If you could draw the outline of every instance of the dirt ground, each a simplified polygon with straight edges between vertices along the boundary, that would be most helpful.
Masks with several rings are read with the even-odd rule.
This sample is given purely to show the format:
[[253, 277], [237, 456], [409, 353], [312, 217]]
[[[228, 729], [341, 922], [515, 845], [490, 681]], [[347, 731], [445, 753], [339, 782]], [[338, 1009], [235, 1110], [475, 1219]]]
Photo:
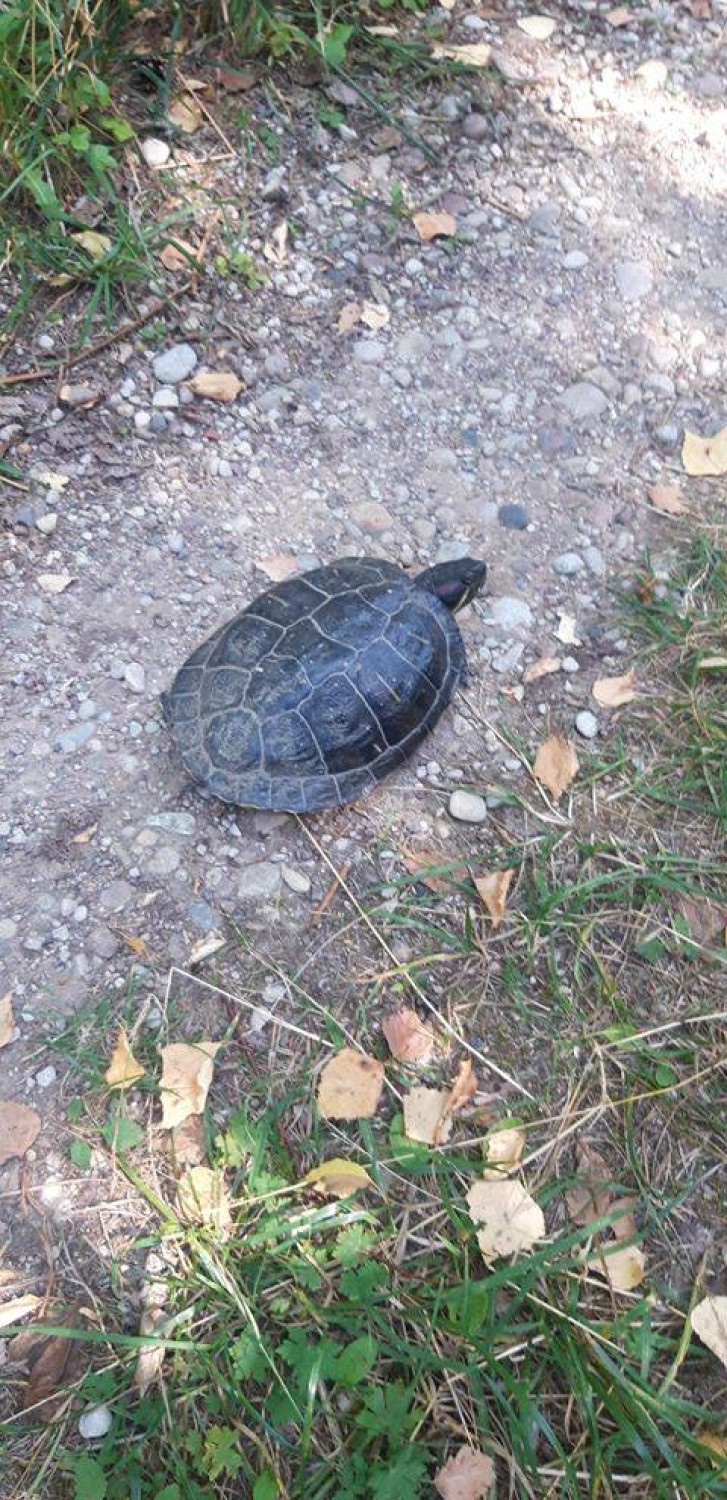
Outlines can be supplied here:
[[[594, 678], [630, 664], [610, 592], [648, 547], [654, 568], [669, 571], [676, 522], [648, 507], [647, 488], [679, 479], [684, 426], [708, 434], [725, 423], [727, 282], [727, 17], [722, 9], [662, 3], [617, 26], [598, 4], [548, 7], [557, 23], [548, 40], [535, 40], [515, 24], [525, 8], [455, 7], [450, 28], [453, 43], [492, 42], [498, 71], [395, 100], [407, 139], [334, 84], [338, 125], [323, 129], [311, 90], [294, 86], [285, 106], [261, 87], [244, 96], [259, 147], [236, 145], [233, 101], [221, 99], [219, 121], [174, 147], [165, 171], [166, 202], [192, 214], [178, 232], [194, 245], [211, 232], [209, 257], [195, 290], [76, 369], [64, 403], [53, 379], [0, 391], [0, 436], [34, 479], [27, 493], [4, 491], [0, 956], [22, 1038], [130, 979], [152, 991], [230, 916], [281, 952], [303, 940], [332, 873], [294, 819], [210, 807], [175, 761], [159, 711], [159, 694], [189, 651], [272, 579], [345, 554], [372, 552], [416, 568], [466, 552], [488, 560], [489, 593], [463, 617], [472, 682], [412, 763], [362, 804], [314, 820], [315, 835], [336, 865], [352, 869], [377, 848], [486, 839], [487, 823], [463, 830], [447, 814], [451, 789], [525, 789], [523, 765], [501, 738], [507, 731], [532, 747], [549, 724], [578, 739], [584, 755], [615, 731], [589, 695]], [[63, 356], [69, 308], [49, 317], [47, 303], [5, 362], [11, 375]], [[26, 1053], [13, 1045], [3, 1055], [3, 1092], [53, 1112], [55, 1067], [29, 1077]], [[196, 370], [234, 370], [244, 389], [231, 406], [197, 398], [184, 381]], [[262, 288], [221, 273], [214, 257], [241, 248], [268, 276]], [[453, 214], [456, 238], [421, 243], [408, 210]], [[374, 303], [373, 327], [338, 331], [341, 310]], [[560, 659], [558, 673], [524, 687], [524, 669], [544, 654]], [[137, 164], [142, 191], [156, 169]]]

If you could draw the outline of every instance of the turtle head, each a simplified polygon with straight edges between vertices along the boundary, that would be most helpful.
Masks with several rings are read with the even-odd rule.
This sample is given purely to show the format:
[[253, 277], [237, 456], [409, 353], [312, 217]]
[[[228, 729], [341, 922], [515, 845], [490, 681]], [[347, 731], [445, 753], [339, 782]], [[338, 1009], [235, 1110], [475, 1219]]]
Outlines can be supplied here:
[[487, 572], [486, 564], [480, 560], [467, 557], [463, 557], [437, 564], [418, 575], [415, 581], [419, 587], [436, 594], [441, 601], [454, 613], [470, 603], [484, 586]]

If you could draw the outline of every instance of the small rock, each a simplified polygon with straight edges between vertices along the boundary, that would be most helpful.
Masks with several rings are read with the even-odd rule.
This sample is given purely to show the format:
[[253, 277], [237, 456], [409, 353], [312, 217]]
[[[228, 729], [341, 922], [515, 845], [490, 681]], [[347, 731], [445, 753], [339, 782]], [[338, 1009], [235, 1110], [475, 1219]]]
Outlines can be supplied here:
[[57, 1069], [52, 1065], [48, 1065], [39, 1071], [35, 1076], [35, 1081], [38, 1087], [42, 1089], [48, 1088], [56, 1081], [57, 1075]]
[[242, 900], [263, 900], [272, 898], [279, 894], [282, 877], [282, 873], [280, 864], [267, 861], [262, 861], [256, 864], [246, 867], [241, 873], [237, 889], [238, 897]]
[[140, 148], [142, 156], [149, 166], [157, 169], [166, 165], [169, 160], [171, 153], [168, 143], [157, 138], [149, 137], [142, 142]]
[[633, 303], [642, 299], [651, 289], [653, 285], [653, 274], [650, 267], [645, 263], [633, 261], [625, 261], [617, 265], [615, 271], [616, 284], [621, 295], [626, 302]]
[[311, 888], [311, 881], [309, 876], [304, 872], [289, 866], [284, 866], [282, 872], [282, 878], [286, 885], [293, 891], [298, 894], [307, 894]]
[[94, 955], [103, 959], [110, 959], [114, 957], [120, 946], [119, 938], [106, 926], [99, 925], [92, 929], [87, 940], [87, 946]]
[[188, 343], [182, 343], [174, 346], [155, 357], [152, 363], [154, 377], [161, 385], [176, 385], [190, 376], [197, 366], [198, 358], [193, 348]]
[[110, 1431], [113, 1419], [111, 1410], [106, 1406], [99, 1406], [89, 1409], [82, 1414], [78, 1422], [78, 1429], [81, 1436], [87, 1440], [99, 1439], [103, 1437]]
[[144, 692], [146, 684], [145, 671], [144, 667], [140, 663], [134, 662], [124, 665], [123, 678], [128, 687], [134, 692], [140, 694]]
[[80, 407], [92, 405], [98, 400], [99, 391], [91, 387], [80, 384], [63, 385], [60, 398], [62, 405], [69, 407]]
[[48, 536], [53, 534], [56, 530], [58, 519], [57, 513], [53, 512], [49, 512], [37, 518], [35, 524], [37, 530], [43, 534]]
[[94, 736], [95, 726], [88, 722], [79, 722], [58, 736], [54, 741], [53, 748], [63, 754], [72, 752], [80, 748]]
[[181, 855], [176, 848], [168, 847], [163, 847], [156, 850], [151, 857], [147, 867], [150, 872], [156, 875], [167, 875], [172, 873], [179, 867]]
[[146, 430], [150, 427], [152, 418], [150, 412], [143, 410], [139, 410], [134, 413], [134, 424], [137, 430], [141, 431]]
[[561, 555], [553, 560], [552, 566], [554, 572], [561, 576], [568, 577], [573, 576], [580, 572], [584, 567], [584, 562], [582, 557], [578, 554], [574, 552], [568, 552]]
[[567, 388], [557, 397], [557, 402], [578, 422], [585, 424], [602, 416], [608, 407], [608, 398], [602, 390], [594, 384], [585, 382], [578, 382]]
[[488, 602], [487, 611], [488, 621], [495, 625], [503, 634], [531, 629], [533, 621], [532, 610], [526, 601], [513, 596], [502, 596]]
[[563, 261], [564, 269], [571, 270], [580, 270], [589, 264], [589, 257], [585, 252], [578, 250], [572, 250], [565, 255]]
[[505, 503], [498, 509], [498, 521], [505, 529], [514, 530], [525, 530], [529, 522], [529, 516], [525, 507], [517, 503]]
[[192, 813], [181, 811], [170, 811], [149, 815], [146, 820], [146, 826], [153, 828], [158, 828], [170, 833], [185, 837], [192, 837], [195, 831], [195, 818]]
[[602, 552], [598, 547], [591, 545], [584, 548], [582, 555], [587, 568], [595, 577], [602, 578], [605, 573], [605, 564]]
[[154, 393], [152, 400], [153, 407], [160, 409], [174, 409], [178, 408], [180, 401], [179, 395], [176, 390], [168, 386], [163, 386]]
[[489, 136], [491, 126], [488, 117], [473, 110], [464, 120], [462, 130], [464, 137], [474, 142], [480, 142]]
[[598, 733], [599, 727], [597, 717], [589, 710], [582, 710], [575, 716], [575, 727], [578, 733], [585, 739], [592, 739], [596, 737]]
[[571, 457], [577, 452], [577, 444], [573, 435], [564, 428], [556, 427], [540, 427], [536, 433], [536, 441], [541, 452], [546, 458]]
[[12, 918], [0, 918], [0, 942], [8, 941], [16, 935], [17, 931], [17, 924]]
[[387, 531], [394, 525], [394, 519], [386, 507], [378, 502], [372, 500], [362, 502], [353, 507], [350, 514], [353, 521], [362, 531], [375, 534]]
[[360, 339], [353, 346], [353, 356], [359, 362], [365, 364], [378, 364], [384, 360], [386, 353], [386, 347], [380, 340], [370, 339]]
[[668, 77], [668, 66], [662, 59], [651, 58], [639, 65], [635, 71], [635, 76], [639, 78], [646, 89], [650, 91], [656, 91], [664, 87]]
[[458, 821], [476, 824], [484, 822], [487, 817], [487, 807], [485, 801], [480, 795], [461, 790], [456, 790], [450, 795], [448, 809], [451, 817]]
[[528, 226], [535, 232], [546, 236], [554, 233], [561, 214], [560, 204], [553, 201], [546, 201], [533, 212], [528, 220]]

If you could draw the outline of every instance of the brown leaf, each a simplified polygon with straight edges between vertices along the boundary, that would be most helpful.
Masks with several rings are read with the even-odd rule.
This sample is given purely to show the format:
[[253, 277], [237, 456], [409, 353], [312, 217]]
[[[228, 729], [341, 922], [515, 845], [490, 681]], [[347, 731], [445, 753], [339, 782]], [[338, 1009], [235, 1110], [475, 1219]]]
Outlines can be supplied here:
[[272, 230], [271, 239], [263, 244], [263, 255], [271, 263], [281, 268], [285, 265], [287, 258], [287, 248], [288, 228], [287, 221], [283, 221]]
[[463, 1446], [447, 1460], [435, 1475], [432, 1482], [442, 1500], [489, 1500], [496, 1482], [496, 1473], [493, 1461], [479, 1449]]
[[121, 933], [124, 943], [134, 956], [140, 959], [145, 959], [148, 955], [148, 951], [145, 939], [131, 934]]
[[700, 1444], [714, 1454], [720, 1465], [727, 1460], [727, 1433], [721, 1433], [706, 1427], [702, 1427], [695, 1432], [694, 1436]]
[[299, 570], [297, 559], [291, 554], [281, 551], [267, 556], [259, 560], [257, 566], [274, 582], [281, 582], [295, 575]]
[[450, 1098], [451, 1091], [419, 1085], [411, 1089], [403, 1098], [404, 1132], [408, 1139], [429, 1145], [444, 1144], [451, 1134], [451, 1114], [445, 1118], [444, 1113]]
[[600, 678], [594, 684], [592, 690], [592, 696], [601, 707], [616, 708], [631, 702], [637, 695], [635, 673], [632, 671], [624, 675]]
[[6, 1047], [12, 1040], [14, 1032], [14, 1022], [11, 993], [9, 992], [0, 999], [0, 1048]]
[[318, 1105], [321, 1115], [326, 1119], [346, 1119], [371, 1118], [375, 1113], [383, 1091], [385, 1073], [383, 1064], [377, 1060], [350, 1048], [344, 1048], [325, 1065], [321, 1073], [318, 1092]]
[[222, 65], [215, 70], [215, 82], [227, 92], [232, 93], [249, 92], [259, 80], [260, 74], [259, 70], [253, 66], [237, 69], [233, 69]]
[[346, 333], [350, 332], [358, 325], [361, 315], [361, 305], [355, 302], [351, 302], [346, 304], [342, 307], [337, 320], [337, 328], [340, 333]]
[[700, 1339], [727, 1368], [727, 1295], [714, 1295], [706, 1297], [692, 1309], [690, 1316], [691, 1327]]
[[643, 1252], [638, 1245], [622, 1246], [617, 1243], [615, 1247], [610, 1244], [603, 1245], [598, 1254], [589, 1258], [588, 1265], [592, 1271], [606, 1277], [612, 1289], [617, 1292], [627, 1292], [633, 1290], [643, 1282], [645, 1271], [645, 1261]]
[[170, 1147], [176, 1169], [184, 1166], [197, 1166], [203, 1164], [206, 1158], [206, 1140], [204, 1123], [201, 1115], [191, 1115], [170, 1132]]
[[579, 762], [574, 745], [560, 734], [555, 732], [538, 749], [533, 766], [533, 774], [536, 780], [542, 783], [556, 800], [570, 787], [579, 770]]
[[307, 1173], [300, 1183], [300, 1187], [309, 1187], [322, 1197], [330, 1197], [343, 1199], [375, 1185], [363, 1167], [341, 1158], [332, 1158]]
[[487, 909], [491, 918], [493, 928], [498, 928], [504, 919], [508, 891], [515, 872], [511, 869], [494, 871], [482, 876], [475, 877], [474, 882], [477, 892]]
[[685, 471], [692, 476], [720, 476], [727, 473], [727, 426], [711, 437], [703, 437], [689, 432], [685, 432], [682, 450], [682, 460]]
[[223, 1173], [219, 1168], [213, 1169], [205, 1165], [197, 1165], [189, 1168], [177, 1185], [177, 1204], [181, 1218], [188, 1224], [202, 1224], [213, 1228], [223, 1236], [228, 1234], [232, 1226], [231, 1205]]
[[74, 576], [66, 573], [43, 573], [38, 576], [38, 583], [39, 587], [49, 594], [58, 595], [62, 593], [71, 585], [75, 582]]
[[460, 1065], [456, 1076], [450, 1090], [443, 1114], [443, 1119], [447, 1119], [460, 1111], [477, 1093], [478, 1084], [471, 1059], [467, 1058]]
[[12, 1100], [0, 1101], [0, 1167], [15, 1157], [22, 1157], [32, 1145], [40, 1131], [41, 1121], [37, 1112], [24, 1104]]
[[467, 1194], [467, 1201], [473, 1222], [482, 1226], [477, 1236], [483, 1256], [488, 1263], [498, 1258], [513, 1255], [529, 1249], [546, 1235], [543, 1211], [518, 1180], [505, 1179], [500, 1181], [483, 1180], [476, 1181]]
[[446, 46], [437, 44], [432, 47], [432, 57], [437, 60], [444, 59], [458, 62], [464, 66], [483, 68], [489, 65], [492, 49], [488, 42]]
[[[140, 1349], [134, 1375], [133, 1385], [143, 1397], [160, 1374], [166, 1351], [163, 1343], [154, 1343]], [[148, 1336], [156, 1333], [165, 1320], [165, 1314], [161, 1307], [152, 1307], [145, 1308], [140, 1317], [139, 1332], [140, 1336]]]
[[159, 255], [159, 259], [166, 269], [175, 273], [189, 272], [190, 268], [197, 263], [197, 251], [195, 247], [181, 239], [177, 239], [175, 243], [170, 242], [165, 245]]
[[97, 231], [89, 229], [70, 234], [70, 239], [83, 248], [94, 262], [104, 258], [112, 248], [113, 241], [107, 236]]
[[569, 1213], [574, 1224], [584, 1227], [606, 1216], [610, 1206], [610, 1185], [613, 1175], [603, 1157], [587, 1141], [578, 1143], [576, 1154], [576, 1173], [582, 1181], [566, 1191], [565, 1195]]
[[561, 667], [561, 659], [550, 656], [543, 656], [526, 668], [523, 674], [523, 683], [529, 684], [547, 675], [551, 675], [560, 671]]
[[82, 845], [89, 843], [94, 836], [98, 829], [98, 822], [95, 822], [82, 830], [76, 835], [71, 838], [71, 842], [75, 844]]
[[[32, 1364], [30, 1375], [21, 1399], [21, 1410], [28, 1411], [32, 1408], [34, 1419], [47, 1423], [56, 1416], [68, 1399], [62, 1387], [71, 1383], [81, 1363], [83, 1357], [81, 1344], [75, 1340], [55, 1335], [44, 1339]], [[75, 1329], [80, 1326], [81, 1318], [78, 1310], [66, 1310], [52, 1317], [53, 1325]]]
[[110, 1088], [123, 1089], [129, 1088], [144, 1075], [145, 1069], [134, 1056], [131, 1050], [126, 1031], [121, 1028], [107, 1069], [105, 1073], [105, 1078]]
[[676, 516], [690, 513], [689, 509], [683, 500], [680, 488], [676, 485], [653, 485], [647, 491], [648, 498], [653, 508], [662, 513]]
[[422, 242], [428, 243], [439, 237], [448, 237], [455, 234], [457, 227], [455, 217], [449, 212], [431, 212], [419, 211], [412, 216], [412, 222]]
[[617, 1241], [632, 1239], [637, 1233], [637, 1226], [633, 1210], [638, 1200], [632, 1196], [625, 1196], [614, 1200], [610, 1205], [608, 1211], [611, 1218], [610, 1230]]
[[221, 1043], [209, 1041], [201, 1041], [195, 1044], [173, 1043], [160, 1049], [163, 1065], [159, 1088], [162, 1100], [162, 1124], [164, 1129], [172, 1129], [192, 1114], [202, 1114], [213, 1075], [215, 1057]]
[[420, 1019], [414, 1009], [403, 1007], [382, 1022], [382, 1031], [393, 1057], [398, 1061], [404, 1063], [428, 1063], [432, 1058], [435, 1048], [435, 1037], [432, 1028]]
[[482, 1174], [484, 1180], [496, 1180], [501, 1179], [519, 1167], [526, 1140], [526, 1131], [517, 1127], [507, 1127], [503, 1129], [489, 1131], [485, 1141], [487, 1152], [487, 1165]]
[[4, 1328], [16, 1323], [30, 1314], [35, 1312], [42, 1302], [42, 1298], [33, 1294], [27, 1294], [0, 1305], [0, 1328]]
[[675, 898], [675, 907], [687, 924], [691, 938], [696, 942], [708, 947], [727, 946], [725, 935], [727, 928], [727, 909], [706, 898], [698, 898], [679, 893]]
[[236, 400], [243, 388], [243, 383], [233, 371], [209, 371], [199, 373], [191, 378], [187, 383], [194, 394], [202, 398], [223, 403], [230, 403]]
[[194, 967], [221, 950], [226, 946], [227, 939], [219, 933], [212, 932], [196, 941], [188, 953], [187, 967]]
[[170, 122], [185, 134], [195, 133], [200, 127], [203, 121], [203, 114], [193, 94], [185, 93], [172, 101], [169, 107], [167, 116]]
[[[402, 860], [408, 873], [420, 877], [422, 884], [437, 894], [450, 895], [453, 881], [465, 882], [469, 873], [466, 866], [453, 863], [442, 853], [405, 849], [402, 852]], [[441, 874], [425, 873], [439, 869], [447, 869], [448, 879]]]

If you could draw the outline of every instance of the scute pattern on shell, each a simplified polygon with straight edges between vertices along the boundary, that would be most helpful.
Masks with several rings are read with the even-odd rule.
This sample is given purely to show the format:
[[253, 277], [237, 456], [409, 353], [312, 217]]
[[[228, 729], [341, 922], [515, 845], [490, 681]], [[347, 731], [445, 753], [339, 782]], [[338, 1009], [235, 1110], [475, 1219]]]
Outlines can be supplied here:
[[163, 704], [171, 732], [186, 769], [211, 794], [232, 804], [269, 810], [307, 812], [333, 807], [358, 798], [407, 758], [440, 716], [465, 671], [464, 647], [453, 616], [434, 594], [420, 587], [393, 564], [374, 558], [350, 558], [327, 565], [274, 586], [212, 635], [181, 667]]

